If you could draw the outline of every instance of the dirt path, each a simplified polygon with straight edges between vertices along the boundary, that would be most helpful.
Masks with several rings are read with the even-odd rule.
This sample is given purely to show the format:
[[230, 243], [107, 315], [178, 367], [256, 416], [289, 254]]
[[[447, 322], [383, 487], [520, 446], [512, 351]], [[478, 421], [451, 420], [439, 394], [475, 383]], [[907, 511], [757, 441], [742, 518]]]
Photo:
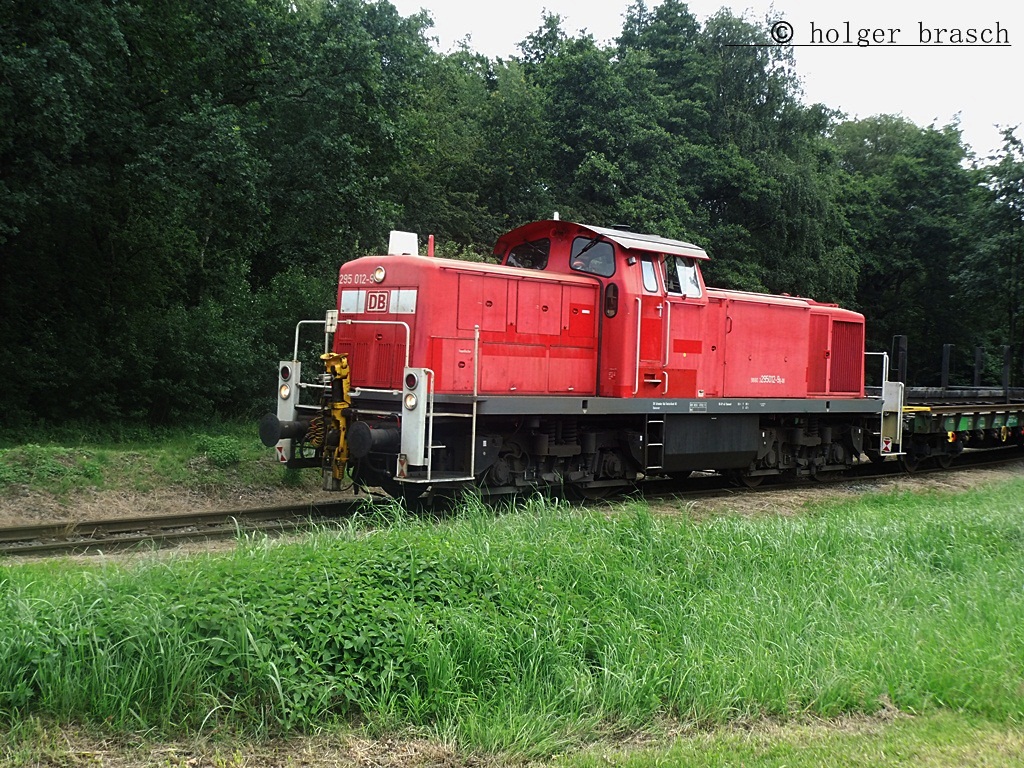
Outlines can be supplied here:
[[294, 489], [265, 490], [254, 492], [243, 489], [227, 489], [214, 493], [203, 493], [172, 488], [164, 488], [148, 492], [86, 489], [63, 497], [41, 492], [23, 490], [0, 497], [0, 528], [31, 525], [168, 515], [190, 510], [199, 511], [226, 510], [338, 500], [341, 496], [317, 491]]
[[915, 475], [897, 474], [877, 479], [852, 479], [823, 484], [809, 482], [802, 488], [773, 491], [766, 485], [765, 492], [751, 493], [737, 488], [735, 495], [684, 502], [669, 500], [651, 502], [652, 511], [678, 515], [682, 510], [692, 515], [732, 513], [747, 514], [790, 515], [799, 513], [808, 506], [829, 499], [850, 499], [867, 494], [897, 491], [918, 492], [959, 492], [987, 486], [1016, 478], [1024, 478], [1024, 460], [994, 468], [976, 468]]

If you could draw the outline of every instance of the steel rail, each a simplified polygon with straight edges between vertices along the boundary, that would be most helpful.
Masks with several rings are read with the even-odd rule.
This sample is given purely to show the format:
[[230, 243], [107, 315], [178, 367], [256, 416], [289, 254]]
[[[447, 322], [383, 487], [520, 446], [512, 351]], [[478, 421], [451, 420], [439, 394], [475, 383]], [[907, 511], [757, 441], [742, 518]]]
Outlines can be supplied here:
[[682, 480], [650, 480], [650, 493], [644, 493], [645, 499], [707, 499], [734, 496], [741, 494], [770, 494], [802, 489], [834, 487], [841, 488], [845, 483], [890, 480], [896, 477], [910, 478], [936, 474], [943, 474], [1002, 466], [1024, 461], [1024, 449], [1016, 446], [1001, 448], [967, 451], [946, 468], [927, 462], [912, 472], [907, 472], [897, 460], [874, 464], [866, 461], [856, 464], [849, 470], [825, 472], [815, 479], [805, 477], [790, 479], [783, 476], [766, 476], [763, 484], [752, 487], [740, 485], [723, 475], [696, 476]]
[[194, 512], [173, 515], [65, 522], [61, 523], [0, 528], [0, 556], [6, 556], [103, 553], [147, 546], [162, 547], [177, 543], [230, 538], [256, 532], [279, 533], [308, 529], [316, 524], [346, 516], [366, 506], [366, 498], [255, 508]]

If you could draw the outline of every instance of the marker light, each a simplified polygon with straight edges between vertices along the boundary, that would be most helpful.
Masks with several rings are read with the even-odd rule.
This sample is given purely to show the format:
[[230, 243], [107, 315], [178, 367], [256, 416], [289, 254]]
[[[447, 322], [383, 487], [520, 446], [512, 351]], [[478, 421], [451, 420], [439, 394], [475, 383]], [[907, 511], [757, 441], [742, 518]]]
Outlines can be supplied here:
[[408, 410], [413, 410], [416, 408], [418, 401], [417, 396], [413, 393], [407, 393], [404, 398], [404, 407]]
[[279, 395], [282, 400], [287, 400], [290, 396], [291, 392], [289, 384], [282, 384], [279, 389]]
[[372, 278], [375, 283], [381, 283], [384, 281], [386, 274], [385, 268], [382, 266], [377, 266], [372, 275]]
[[405, 379], [405, 387], [412, 390], [416, 388], [418, 384], [418, 376], [414, 373], [411, 372], [406, 374]]
[[280, 377], [282, 381], [288, 381], [291, 376], [291, 367], [284, 365], [286, 366], [281, 366], [280, 373]]

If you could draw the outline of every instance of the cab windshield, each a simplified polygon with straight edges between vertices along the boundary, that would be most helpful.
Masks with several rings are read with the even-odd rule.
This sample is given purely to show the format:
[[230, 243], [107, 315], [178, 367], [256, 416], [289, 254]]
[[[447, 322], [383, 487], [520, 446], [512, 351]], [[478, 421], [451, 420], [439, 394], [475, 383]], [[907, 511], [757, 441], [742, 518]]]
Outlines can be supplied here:
[[507, 266], [539, 270], [543, 270], [547, 267], [550, 250], [550, 240], [545, 238], [533, 241], [529, 241], [513, 247], [509, 252], [506, 262]]
[[598, 238], [576, 237], [573, 242], [570, 255], [570, 265], [572, 270], [604, 277], [611, 277], [615, 272], [614, 247], [610, 242]]
[[678, 256], [666, 255], [664, 261], [664, 267], [665, 285], [667, 293], [679, 295], [686, 297], [696, 298], [702, 295], [697, 265], [692, 258]]

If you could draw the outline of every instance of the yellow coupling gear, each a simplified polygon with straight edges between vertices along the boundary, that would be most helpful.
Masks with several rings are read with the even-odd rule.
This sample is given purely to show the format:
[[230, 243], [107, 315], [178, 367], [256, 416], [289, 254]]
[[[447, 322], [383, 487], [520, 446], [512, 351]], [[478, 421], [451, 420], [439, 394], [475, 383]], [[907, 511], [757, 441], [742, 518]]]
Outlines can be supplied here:
[[332, 377], [331, 394], [328, 406], [332, 427], [339, 432], [339, 443], [332, 455], [325, 451], [325, 470], [330, 461], [331, 476], [337, 481], [343, 480], [348, 458], [348, 447], [346, 437], [346, 416], [345, 411], [351, 407], [350, 390], [350, 368], [347, 355], [332, 353], [320, 355], [328, 374]]

